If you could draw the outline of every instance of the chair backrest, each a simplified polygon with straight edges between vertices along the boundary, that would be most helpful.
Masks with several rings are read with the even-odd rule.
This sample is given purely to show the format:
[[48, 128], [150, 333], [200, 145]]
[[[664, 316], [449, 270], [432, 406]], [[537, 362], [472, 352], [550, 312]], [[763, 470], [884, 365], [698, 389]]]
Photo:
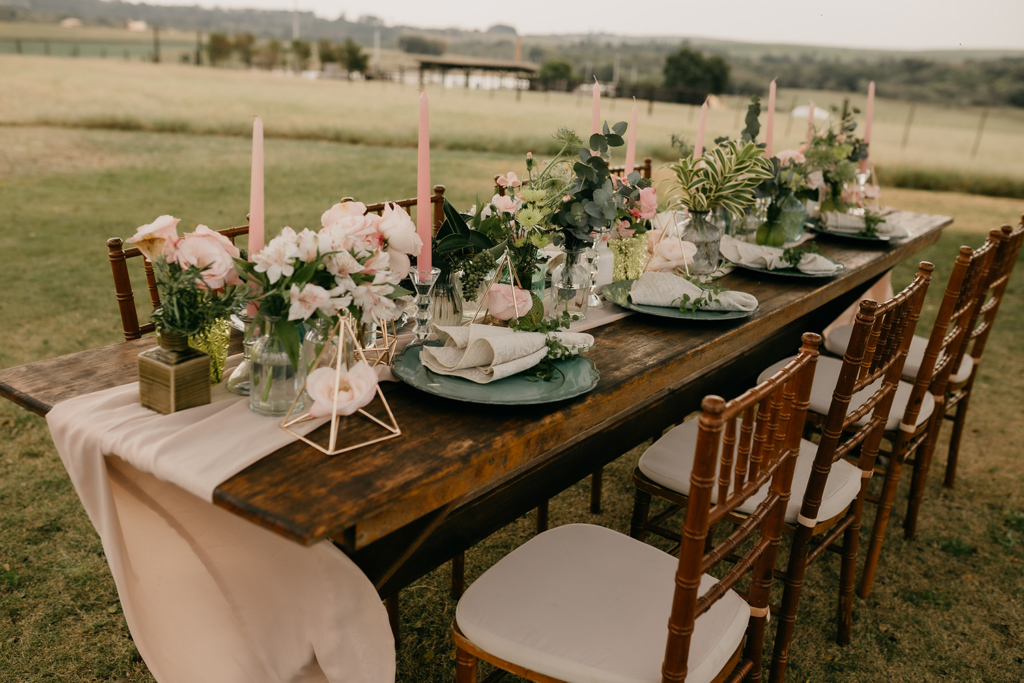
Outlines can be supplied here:
[[[906, 288], [881, 304], [868, 300], [861, 301], [833, 395], [798, 518], [799, 525], [814, 528], [816, 522], [827, 480], [833, 464], [860, 446], [861, 450], [858, 466], [864, 479], [870, 479], [909, 348], [934, 268], [931, 263], [921, 261], [916, 277]], [[867, 400], [853, 411], [849, 410], [852, 397], [880, 380], [880, 385]], [[862, 425], [854, 429], [855, 424], [870, 413], [871, 417]], [[862, 484], [860, 496], [864, 495], [867, 487]], [[845, 431], [846, 437], [840, 446], [839, 440]]]
[[[640, 172], [642, 178], [652, 179], [653, 169], [653, 161], [651, 157], [645, 157], [642, 165], [634, 168], [634, 170]], [[498, 184], [498, 180], [501, 176], [495, 174], [495, 192], [500, 196], [505, 196], [506, 192], [506, 188]], [[613, 166], [608, 168], [613, 175], [622, 175], [625, 171], [625, 165]], [[528, 181], [523, 180], [523, 185], [528, 184]]]
[[[123, 239], [114, 237], [107, 240], [108, 253], [113, 275], [116, 296], [126, 341], [137, 339], [156, 330], [151, 322], [140, 325], [135, 305], [134, 295], [127, 263], [128, 259], [142, 257], [142, 253], [139, 249], [132, 247], [125, 249]], [[441, 185], [436, 185], [431, 200], [433, 214], [432, 219], [434, 233], [443, 222], [444, 218], [443, 208], [445, 187]], [[151, 302], [154, 309], [160, 305], [160, 299], [151, 263], [146, 258], [141, 258], [147, 282]], [[217, 231], [234, 243], [237, 237], [249, 234], [249, 224]], [[410, 213], [417, 203], [417, 197], [393, 202]], [[382, 213], [387, 202], [383, 202], [366, 206], [368, 212]], [[346, 197], [343, 201], [352, 200]]]
[[[967, 351], [969, 345], [974, 364], [975, 371], [981, 359], [998, 310], [1006, 291], [1024, 241], [1024, 216], [1022, 222], [1015, 229], [1005, 224], [1001, 229], [990, 232], [990, 240], [997, 242], [987, 275], [978, 295], [978, 302], [970, 323], [971, 331], [970, 335], [963, 345], [963, 352]], [[958, 367], [959, 361], [953, 367]]]
[[[736, 671], [759, 670], [774, 566], [809, 400], [821, 337], [807, 332], [797, 358], [760, 384], [730, 402], [713, 395], [703, 400], [690, 490], [662, 673], [665, 681], [685, 681], [690, 642], [697, 618], [706, 611], [747, 573], [753, 571], [748, 599], [753, 617], [747, 629], [746, 656]], [[705, 552], [705, 543], [710, 528], [771, 482], [769, 493], [750, 516], [719, 544]], [[734, 564], [720, 581], [699, 597], [701, 577], [754, 535], [759, 530], [757, 542]], [[719, 493], [712, 504], [716, 475]]]

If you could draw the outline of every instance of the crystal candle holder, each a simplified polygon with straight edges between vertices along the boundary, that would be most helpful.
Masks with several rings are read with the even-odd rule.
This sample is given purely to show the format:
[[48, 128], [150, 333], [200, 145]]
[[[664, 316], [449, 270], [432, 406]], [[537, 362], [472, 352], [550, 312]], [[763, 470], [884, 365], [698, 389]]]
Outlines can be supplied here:
[[413, 331], [416, 343], [425, 343], [430, 333], [430, 322], [432, 315], [430, 310], [432, 290], [440, 275], [440, 269], [435, 267], [429, 271], [414, 270], [410, 271], [410, 276], [416, 295], [414, 302], [416, 309], [414, 316], [415, 326]]

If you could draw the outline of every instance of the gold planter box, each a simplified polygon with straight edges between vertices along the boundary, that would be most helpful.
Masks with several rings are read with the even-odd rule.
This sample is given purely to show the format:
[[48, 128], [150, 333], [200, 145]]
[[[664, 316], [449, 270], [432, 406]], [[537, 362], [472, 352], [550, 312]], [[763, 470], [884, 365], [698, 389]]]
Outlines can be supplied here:
[[211, 403], [210, 359], [208, 355], [187, 346], [187, 338], [182, 345], [165, 337], [161, 341], [161, 346], [140, 353], [138, 359], [140, 404], [164, 415], [186, 409]]

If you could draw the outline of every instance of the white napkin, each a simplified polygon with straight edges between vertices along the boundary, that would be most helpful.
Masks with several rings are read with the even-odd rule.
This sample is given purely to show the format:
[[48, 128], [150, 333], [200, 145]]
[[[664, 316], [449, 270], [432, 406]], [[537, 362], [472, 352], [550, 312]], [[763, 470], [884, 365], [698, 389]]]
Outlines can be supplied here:
[[516, 374], [537, 365], [548, 354], [547, 341], [548, 336], [554, 337], [571, 350], [578, 353], [593, 347], [594, 339], [590, 334], [569, 332], [554, 332], [549, 335], [533, 332], [524, 332], [488, 325], [472, 324], [467, 327], [434, 327], [439, 339], [445, 342], [445, 347], [423, 347], [420, 358], [423, 365], [435, 373], [459, 377], [483, 384]]
[[[791, 268], [790, 264], [782, 258], [784, 250], [780, 248], [743, 242], [729, 236], [722, 236], [721, 240], [720, 249], [722, 256], [731, 262], [757, 268], [772, 270]], [[804, 253], [796, 268], [802, 272], [813, 275], [834, 273], [839, 267], [820, 254]]]
[[[635, 304], [668, 307], [677, 307], [685, 294], [690, 296], [691, 301], [702, 295], [703, 290], [696, 285], [670, 272], [647, 272], [634, 282], [631, 288], [630, 297]], [[717, 300], [699, 309], [709, 311], [754, 311], [758, 306], [757, 298], [748, 293], [729, 290], [716, 295]]]
[[[864, 217], [844, 212], [830, 211], [822, 213], [822, 221], [827, 229], [837, 232], [856, 234], [862, 232], [866, 226]], [[886, 221], [882, 221], [877, 227], [877, 234], [881, 236], [892, 236], [896, 231], [895, 227]]]

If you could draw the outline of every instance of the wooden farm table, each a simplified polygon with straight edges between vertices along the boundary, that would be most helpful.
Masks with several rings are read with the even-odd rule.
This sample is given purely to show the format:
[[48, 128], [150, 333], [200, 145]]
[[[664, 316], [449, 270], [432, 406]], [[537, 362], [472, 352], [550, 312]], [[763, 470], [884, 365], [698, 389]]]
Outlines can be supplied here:
[[[424, 394], [400, 383], [383, 385], [385, 393], [402, 429], [403, 436], [331, 458], [297, 441], [273, 453], [221, 484], [215, 491], [215, 504], [302, 544], [331, 538], [353, 557], [386, 597], [647, 439], [654, 437], [695, 409], [708, 392], [731, 397], [750, 385], [764, 366], [797, 350], [802, 332], [820, 331], [889, 269], [936, 241], [951, 218], [897, 211], [891, 218], [910, 231], [909, 238], [885, 246], [819, 236], [821, 252], [846, 264], [846, 272], [832, 279], [800, 279], [756, 274], [739, 269], [721, 279], [721, 285], [755, 294], [761, 306], [754, 316], [730, 323], [703, 323], [656, 318], [638, 314], [591, 331], [597, 343], [589, 355], [600, 371], [600, 383], [590, 394], [558, 404], [517, 407], [487, 406], [456, 402]], [[136, 354], [154, 344], [152, 337], [0, 370], [0, 394], [42, 416], [60, 400], [136, 381]], [[354, 439], [370, 434], [361, 422], [352, 429]]]

